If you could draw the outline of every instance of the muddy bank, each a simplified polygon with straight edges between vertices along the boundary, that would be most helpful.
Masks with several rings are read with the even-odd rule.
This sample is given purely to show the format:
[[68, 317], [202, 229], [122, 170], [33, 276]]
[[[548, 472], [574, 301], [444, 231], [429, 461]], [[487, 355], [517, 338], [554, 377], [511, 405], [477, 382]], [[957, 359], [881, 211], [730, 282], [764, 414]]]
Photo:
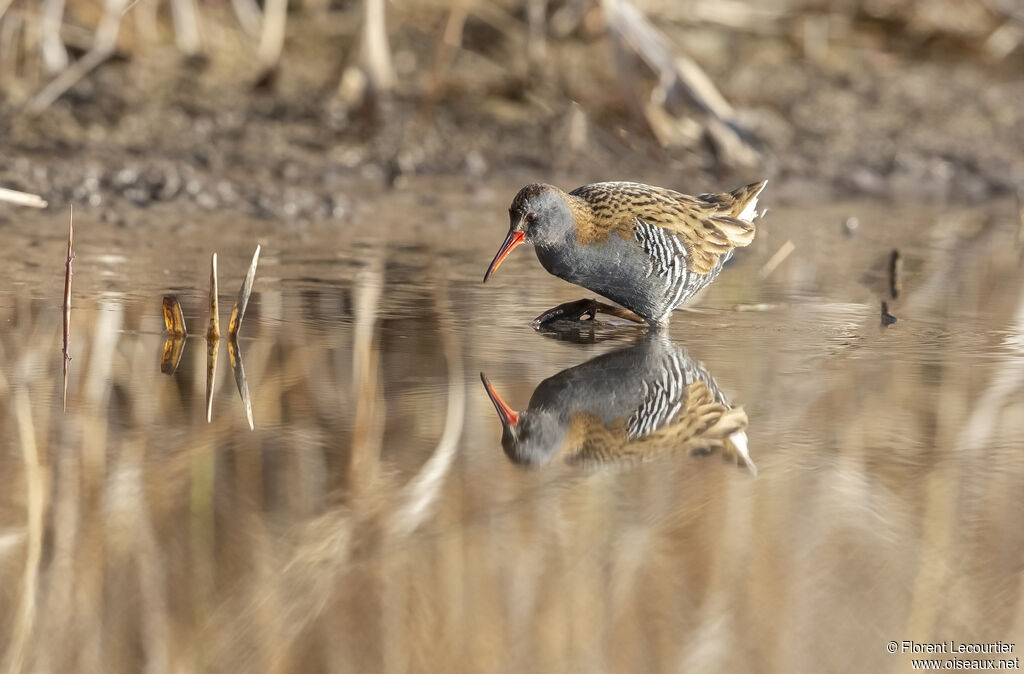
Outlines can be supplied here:
[[282, 61], [272, 77], [255, 86], [259, 74], [244, 48], [211, 47], [206, 57], [186, 59], [169, 47], [141, 48], [130, 26], [123, 28], [120, 51], [42, 112], [27, 113], [32, 87], [27, 84], [0, 104], [0, 185], [39, 193], [56, 206], [68, 202], [102, 208], [116, 221], [122, 208], [168, 203], [195, 210], [238, 210], [258, 217], [293, 219], [345, 218], [351, 211], [351, 184], [368, 180], [399, 187], [409, 175], [460, 175], [472, 180], [499, 175], [573, 183], [597, 179], [629, 178], [669, 184], [696, 191], [765, 174], [773, 179], [777, 197], [799, 201], [864, 194], [900, 202], [974, 202], [1011, 193], [1024, 181], [1024, 124], [1018, 103], [1024, 99], [1023, 54], [1020, 46], [998, 59], [973, 47], [989, 29], [983, 24], [976, 36], [947, 30], [924, 34], [898, 21], [856, 16], [840, 23], [825, 15], [824, 43], [814, 45], [813, 22], [804, 15], [780, 15], [759, 29], [651, 16], [676, 49], [693, 57], [735, 109], [736, 126], [758, 156], [743, 166], [699, 130], [687, 136], [689, 108], [672, 109], [673, 138], [653, 131], [648, 98], [655, 84], [649, 71], [634, 58], [616, 59], [599, 16], [586, 18], [564, 35], [548, 38], [541, 61], [507, 60], [524, 49], [514, 33], [468, 16], [460, 47], [447, 56], [439, 76], [438, 22], [398, 16], [391, 31], [398, 81], [394, 92], [370, 105], [354, 105], [342, 95], [342, 66], [354, 40], [351, 7], [316, 20], [302, 13], [290, 18]]

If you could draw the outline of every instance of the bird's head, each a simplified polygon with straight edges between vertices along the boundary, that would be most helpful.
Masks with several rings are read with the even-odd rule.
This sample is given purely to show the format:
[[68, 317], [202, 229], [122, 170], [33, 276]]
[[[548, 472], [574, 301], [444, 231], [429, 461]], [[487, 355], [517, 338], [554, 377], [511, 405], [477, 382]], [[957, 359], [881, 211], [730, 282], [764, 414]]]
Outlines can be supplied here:
[[502, 425], [502, 446], [505, 453], [512, 462], [526, 466], [538, 466], [548, 462], [556, 453], [563, 443], [565, 431], [551, 412], [543, 409], [531, 409], [520, 413], [512, 409], [500, 396], [485, 375], [481, 372], [481, 378], [487, 393], [497, 412]]
[[508, 235], [489, 266], [483, 280], [487, 281], [513, 249], [524, 242], [539, 246], [556, 244], [564, 240], [570, 233], [574, 224], [574, 218], [565, 193], [553, 186], [544, 184], [532, 184], [520, 189], [509, 208], [510, 224]]

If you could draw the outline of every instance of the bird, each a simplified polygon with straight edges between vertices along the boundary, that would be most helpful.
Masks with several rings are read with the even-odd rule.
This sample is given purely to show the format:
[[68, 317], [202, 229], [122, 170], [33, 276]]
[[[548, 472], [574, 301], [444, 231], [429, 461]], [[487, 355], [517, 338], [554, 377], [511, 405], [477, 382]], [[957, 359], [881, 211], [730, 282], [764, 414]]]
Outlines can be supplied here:
[[[713, 281], [736, 248], [749, 245], [755, 237], [754, 219], [758, 217], [757, 200], [767, 181], [763, 180], [728, 192], [691, 196], [665, 188], [633, 182], [601, 182], [584, 185], [567, 193], [554, 185], [536, 183], [525, 186], [516, 195], [509, 209], [510, 229], [482, 279], [486, 282], [512, 251], [522, 243], [532, 243], [542, 266], [551, 274], [595, 292], [615, 302], [652, 326], [667, 326], [673, 311]], [[535, 325], [611, 309], [608, 305], [589, 299], [558, 306], [535, 319]]]
[[669, 451], [687, 451], [692, 454], [708, 454], [716, 450], [756, 474], [756, 468], [749, 456], [746, 432], [748, 417], [742, 407], [733, 407], [706, 368], [665, 337], [665, 331], [649, 331], [629, 346], [595, 358], [551, 376], [536, 387], [525, 411], [516, 411], [503, 400], [484, 373], [480, 378], [502, 424], [502, 447], [507, 457], [514, 463], [529, 467], [544, 466], [559, 456], [568, 464], [587, 465], [650, 459]]

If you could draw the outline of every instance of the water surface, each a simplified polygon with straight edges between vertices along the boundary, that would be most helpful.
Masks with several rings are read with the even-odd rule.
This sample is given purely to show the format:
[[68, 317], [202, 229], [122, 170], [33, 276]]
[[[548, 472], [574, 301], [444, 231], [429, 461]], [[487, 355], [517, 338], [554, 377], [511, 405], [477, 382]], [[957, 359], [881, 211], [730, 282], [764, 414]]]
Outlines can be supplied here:
[[[6, 219], [0, 256], [0, 467], [7, 483], [0, 497], [0, 638], [8, 667], [30, 671], [906, 671], [910, 657], [885, 652], [889, 640], [1017, 642], [1024, 632], [1024, 500], [1024, 296], [1013, 206], [938, 212], [854, 204], [772, 209], [754, 242], [688, 310], [678, 312], [665, 339], [744, 413], [751, 465], [688, 442], [662, 441], [639, 460], [610, 455], [583, 462], [559, 451], [530, 468], [515, 464], [502, 448], [502, 427], [478, 375], [483, 371], [509, 406], [524, 411], [541, 382], [591, 361], [645, 348], [646, 330], [607, 319], [547, 335], [532, 330], [529, 320], [550, 306], [588, 294], [544, 273], [528, 248], [514, 253], [486, 286], [479, 279], [504, 234], [509, 185], [416, 184], [396, 193], [367, 191], [348, 223], [298, 225], [142, 210], [113, 226], [94, 211], [78, 214], [67, 412], [61, 411], [61, 306], [66, 219], [54, 213]], [[252, 430], [223, 343], [207, 423], [205, 331], [209, 254], [219, 253], [222, 325], [257, 242], [263, 246], [254, 292], [238, 344], [251, 400]], [[191, 332], [174, 375], [161, 374], [161, 297], [177, 294]], [[888, 297], [887, 260], [897, 246], [906, 262], [902, 295]], [[582, 386], [614, 390], [613, 381], [592, 366]], [[789, 240], [794, 251], [766, 276], [766, 263]], [[882, 298], [900, 321], [885, 329], [878, 318]], [[840, 225], [852, 214], [862, 225], [852, 237]]]

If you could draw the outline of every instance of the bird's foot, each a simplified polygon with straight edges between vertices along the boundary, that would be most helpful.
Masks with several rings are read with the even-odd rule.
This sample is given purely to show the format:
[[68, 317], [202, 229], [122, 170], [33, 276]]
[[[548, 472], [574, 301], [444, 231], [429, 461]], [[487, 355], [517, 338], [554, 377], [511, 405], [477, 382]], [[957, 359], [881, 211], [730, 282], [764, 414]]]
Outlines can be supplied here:
[[534, 319], [532, 323], [533, 327], [541, 327], [560, 320], [569, 321], [580, 321], [585, 318], [594, 319], [596, 315], [598, 302], [590, 297], [580, 300], [564, 303], [546, 311]]
[[534, 319], [532, 325], [536, 328], [542, 327], [557, 321], [582, 321], [585, 317], [591, 320], [595, 319], [597, 313], [605, 313], [637, 323], [644, 323], [642, 319], [631, 311], [602, 302], [592, 298], [586, 298], [580, 300], [564, 303], [546, 311]]

